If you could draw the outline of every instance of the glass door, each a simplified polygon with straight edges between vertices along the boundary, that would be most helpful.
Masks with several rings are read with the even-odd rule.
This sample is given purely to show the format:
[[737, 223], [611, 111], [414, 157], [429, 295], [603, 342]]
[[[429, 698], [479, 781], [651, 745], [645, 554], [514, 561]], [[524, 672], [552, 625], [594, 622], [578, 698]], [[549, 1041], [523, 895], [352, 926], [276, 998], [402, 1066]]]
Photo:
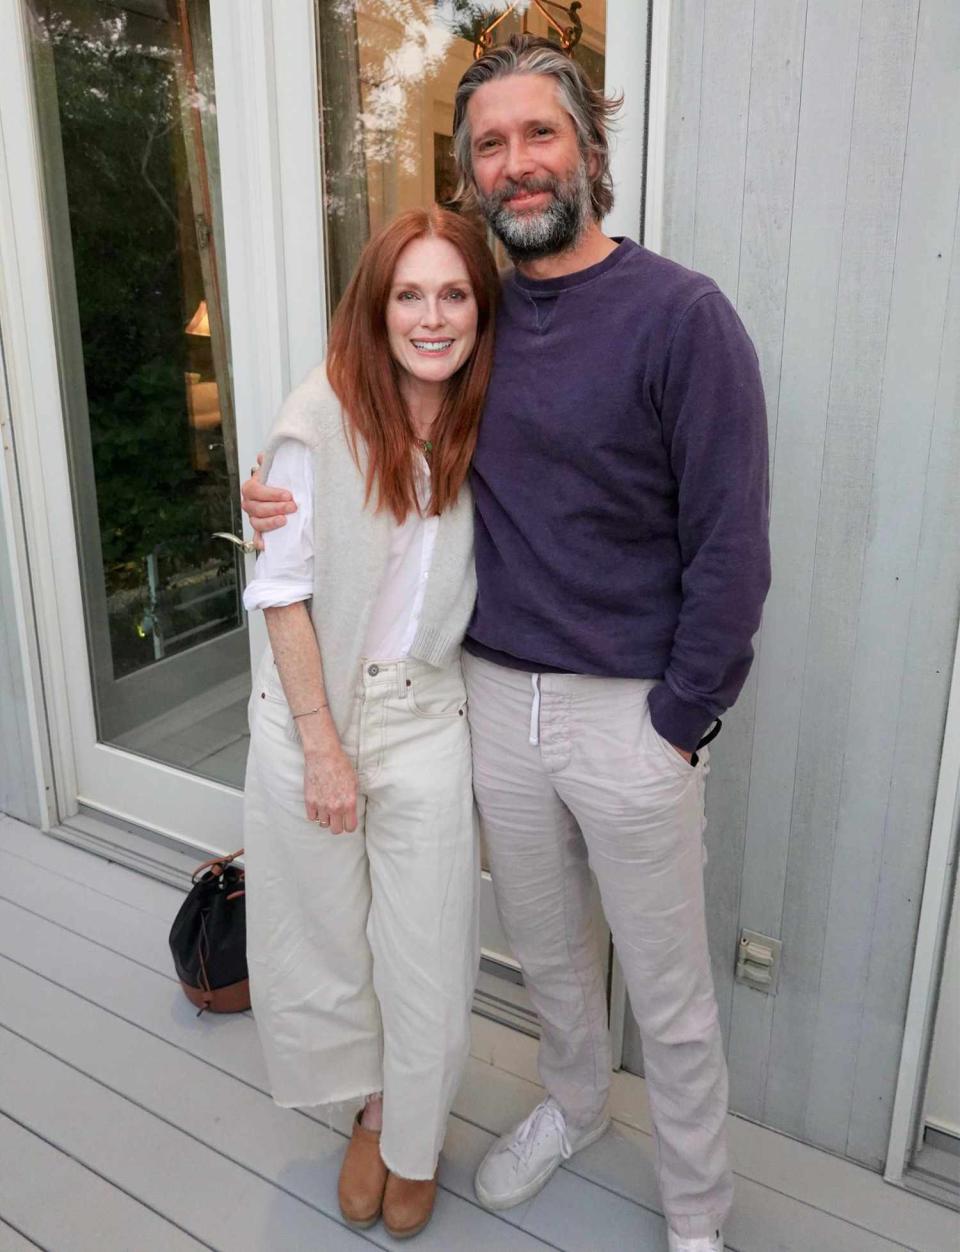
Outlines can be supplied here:
[[[575, 56], [597, 84], [605, 84], [607, 6], [604, 0], [590, 0], [578, 5], [458, 1], [451, 4], [357, 0], [348, 4], [317, 0], [323, 152], [327, 294], [331, 311], [341, 297], [370, 233], [403, 209], [450, 200], [457, 182], [452, 153], [453, 102], [457, 83], [474, 58], [476, 46], [488, 36], [497, 44], [522, 29], [561, 42], [561, 30], [576, 30]], [[523, 1029], [535, 1030], [535, 1019], [522, 988], [519, 969], [499, 922], [489, 873], [484, 855], [481, 912], [482, 965], [476, 1007]], [[598, 903], [599, 933], [607, 934]]]
[[236, 787], [242, 783], [249, 674], [247, 633], [241, 602], [243, 567], [237, 548], [214, 535], [239, 531], [239, 483], [231, 381], [209, 8], [204, 0], [122, 6], [85, 0], [30, 1], [29, 9], [61, 362], [61, 375], [98, 741]]
[[[238, 429], [232, 372], [211, 0], [23, 0], [24, 60], [32, 85], [49, 284], [66, 456], [62, 475], [55, 456], [39, 467], [50, 523], [57, 576], [56, 619], [62, 642], [77, 803], [200, 847], [234, 848], [240, 841], [240, 804], [247, 740], [246, 704], [250, 685], [250, 638], [242, 603], [245, 558], [228, 536], [240, 534]], [[64, 551], [75, 549], [76, 565], [64, 579]], [[232, 326], [248, 339], [246, 311]], [[257, 447], [263, 432], [244, 441]]]

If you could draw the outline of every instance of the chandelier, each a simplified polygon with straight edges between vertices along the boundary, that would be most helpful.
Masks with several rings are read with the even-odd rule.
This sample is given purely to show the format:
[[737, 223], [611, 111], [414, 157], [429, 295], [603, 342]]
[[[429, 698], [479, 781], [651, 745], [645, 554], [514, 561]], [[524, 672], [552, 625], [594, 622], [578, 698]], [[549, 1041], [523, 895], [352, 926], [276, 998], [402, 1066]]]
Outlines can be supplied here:
[[[533, 0], [533, 3], [559, 37], [561, 46], [564, 52], [571, 56], [582, 35], [582, 23], [578, 13], [582, 6], [581, 0], [575, 0], [567, 6], [547, 0]], [[517, 2], [508, 4], [504, 11], [491, 21], [484, 23], [479, 18], [476, 23], [474, 45], [474, 57], [478, 58], [494, 46], [493, 36], [497, 27], [517, 9], [519, 0]], [[555, 10], [568, 20], [568, 24], [562, 24], [547, 10]], [[527, 7], [523, 14], [523, 31], [527, 30]]]

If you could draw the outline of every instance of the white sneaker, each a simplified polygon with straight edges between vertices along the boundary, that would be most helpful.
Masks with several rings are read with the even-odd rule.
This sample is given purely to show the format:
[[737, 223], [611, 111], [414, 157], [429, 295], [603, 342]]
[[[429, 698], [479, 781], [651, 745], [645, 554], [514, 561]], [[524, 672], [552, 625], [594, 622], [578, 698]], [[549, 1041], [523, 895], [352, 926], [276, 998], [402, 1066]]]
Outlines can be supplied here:
[[487, 1209], [498, 1210], [510, 1208], [532, 1197], [542, 1188], [565, 1159], [599, 1139], [608, 1130], [610, 1119], [605, 1114], [592, 1126], [580, 1132], [571, 1132], [567, 1127], [563, 1110], [551, 1096], [536, 1107], [526, 1119], [492, 1146], [479, 1166], [475, 1179], [475, 1191], [478, 1199]]
[[724, 1248], [722, 1231], [718, 1229], [713, 1236], [684, 1237], [677, 1234], [667, 1226], [669, 1252], [724, 1252]]

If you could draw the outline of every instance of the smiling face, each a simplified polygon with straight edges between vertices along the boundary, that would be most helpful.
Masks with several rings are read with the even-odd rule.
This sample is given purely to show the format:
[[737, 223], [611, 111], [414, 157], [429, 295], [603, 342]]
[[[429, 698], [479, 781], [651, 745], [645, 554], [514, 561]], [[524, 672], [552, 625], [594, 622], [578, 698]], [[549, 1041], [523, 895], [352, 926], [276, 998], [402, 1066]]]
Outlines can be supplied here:
[[473, 93], [466, 108], [470, 130], [472, 170], [478, 201], [490, 225], [515, 260], [529, 260], [574, 248], [592, 219], [588, 168], [580, 150], [572, 118], [563, 106], [556, 82], [542, 74], [515, 74], [486, 83]]
[[401, 253], [395, 268], [386, 310], [386, 323], [391, 354], [405, 373], [408, 385], [429, 387], [445, 383], [466, 363], [476, 343], [478, 316], [477, 304], [468, 276], [467, 267], [459, 251], [445, 239], [427, 236], [412, 241]]

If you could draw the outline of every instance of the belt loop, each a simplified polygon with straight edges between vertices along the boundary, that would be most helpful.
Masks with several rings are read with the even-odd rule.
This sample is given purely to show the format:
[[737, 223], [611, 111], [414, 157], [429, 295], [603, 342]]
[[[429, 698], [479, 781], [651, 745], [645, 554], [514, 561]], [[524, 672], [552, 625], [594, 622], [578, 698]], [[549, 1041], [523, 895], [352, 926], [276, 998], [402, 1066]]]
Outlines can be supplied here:
[[539, 746], [539, 727], [541, 700], [540, 675], [536, 673], [531, 673], [532, 697], [530, 720], [529, 741], [531, 746]]
[[406, 672], [406, 661], [400, 661], [397, 665], [397, 694], [398, 698], [406, 698], [407, 693]]

